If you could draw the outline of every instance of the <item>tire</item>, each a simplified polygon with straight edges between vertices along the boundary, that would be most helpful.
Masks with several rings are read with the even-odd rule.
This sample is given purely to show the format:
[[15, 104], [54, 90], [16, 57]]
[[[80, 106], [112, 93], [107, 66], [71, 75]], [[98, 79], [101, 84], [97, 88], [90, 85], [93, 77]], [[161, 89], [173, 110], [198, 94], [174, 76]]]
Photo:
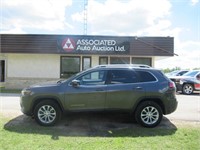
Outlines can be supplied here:
[[152, 128], [155, 127], [161, 122], [163, 115], [161, 107], [156, 103], [151, 101], [146, 101], [139, 104], [139, 105], [136, 110], [135, 116], [137, 123], [144, 127]]
[[194, 90], [194, 88], [192, 84], [184, 84], [182, 89], [182, 93], [188, 95], [192, 94]]
[[55, 101], [48, 100], [44, 100], [42, 101], [36, 105], [36, 106], [34, 110], [34, 117], [36, 121], [39, 125], [46, 126], [52, 126], [56, 124], [60, 119], [61, 117], [61, 110], [57, 103], [53, 102]]

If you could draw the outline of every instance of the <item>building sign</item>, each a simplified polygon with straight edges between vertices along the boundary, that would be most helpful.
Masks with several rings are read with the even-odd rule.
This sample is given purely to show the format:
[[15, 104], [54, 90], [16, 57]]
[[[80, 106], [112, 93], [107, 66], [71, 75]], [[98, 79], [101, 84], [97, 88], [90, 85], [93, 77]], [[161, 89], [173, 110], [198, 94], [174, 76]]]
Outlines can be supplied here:
[[68, 36], [60, 39], [59, 40], [60, 45], [59, 49], [63, 52], [68, 53], [76, 53], [95, 54], [120, 54], [128, 54], [130, 49], [130, 39], [126, 37], [112, 37], [94, 36]]
[[75, 44], [74, 40], [73, 40], [69, 38], [65, 38], [62, 42], [62, 46], [63, 50], [65, 50], [67, 52], [73, 51], [75, 48]]

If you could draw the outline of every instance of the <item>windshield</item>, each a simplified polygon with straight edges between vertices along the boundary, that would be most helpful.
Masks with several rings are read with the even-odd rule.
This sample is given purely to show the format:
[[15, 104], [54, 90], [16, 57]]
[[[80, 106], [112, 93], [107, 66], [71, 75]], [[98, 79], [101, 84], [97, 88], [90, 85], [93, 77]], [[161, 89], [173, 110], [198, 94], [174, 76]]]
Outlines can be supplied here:
[[57, 82], [58, 83], [60, 83], [70, 80], [76, 76], [78, 76], [78, 75], [83, 73], [93, 68], [88, 68], [90, 69], [87, 69], [76, 74], [75, 74], [70, 77], [66, 79], [62, 79]]
[[190, 71], [185, 74], [184, 75], [184, 76], [195, 77], [195, 75], [200, 71]]
[[175, 75], [179, 72], [177, 69], [176, 71], [171, 72], [168, 74], [172, 76]]
[[76, 76], [80, 74], [80, 72], [76, 74], [75, 74], [70, 77], [66, 79], [62, 79], [56, 82], [58, 83], [62, 83], [71, 79]]

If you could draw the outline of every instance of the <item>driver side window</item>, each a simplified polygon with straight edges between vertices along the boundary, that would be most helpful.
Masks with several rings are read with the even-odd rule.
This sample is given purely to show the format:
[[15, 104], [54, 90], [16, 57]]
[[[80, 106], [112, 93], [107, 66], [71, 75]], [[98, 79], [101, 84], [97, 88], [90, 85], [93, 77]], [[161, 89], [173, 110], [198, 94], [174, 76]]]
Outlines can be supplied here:
[[82, 76], [77, 79], [78, 80], [80, 81], [80, 85], [101, 85], [105, 84], [106, 76], [106, 71], [102, 71], [102, 70], [100, 71], [96, 71], [88, 73]]

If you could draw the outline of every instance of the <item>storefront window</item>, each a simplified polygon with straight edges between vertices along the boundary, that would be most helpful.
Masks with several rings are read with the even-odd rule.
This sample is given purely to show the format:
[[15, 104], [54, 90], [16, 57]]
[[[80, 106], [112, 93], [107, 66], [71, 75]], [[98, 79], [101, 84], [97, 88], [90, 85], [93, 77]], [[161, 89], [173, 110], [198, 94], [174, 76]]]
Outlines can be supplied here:
[[108, 64], [108, 57], [99, 57], [99, 65], [103, 65]]
[[62, 57], [61, 58], [61, 72], [60, 77], [63, 78], [68, 78], [73, 75], [79, 72], [80, 72], [80, 57], [74, 57], [64, 56]]
[[82, 70], [85, 70], [91, 68], [91, 57], [83, 57], [82, 62]]
[[137, 57], [133, 57], [132, 60], [132, 64], [143, 64], [147, 65], [152, 66], [152, 62], [151, 64], [152, 59], [150, 58], [143, 58]]
[[130, 64], [130, 58], [128, 57], [110, 57], [110, 64]]

